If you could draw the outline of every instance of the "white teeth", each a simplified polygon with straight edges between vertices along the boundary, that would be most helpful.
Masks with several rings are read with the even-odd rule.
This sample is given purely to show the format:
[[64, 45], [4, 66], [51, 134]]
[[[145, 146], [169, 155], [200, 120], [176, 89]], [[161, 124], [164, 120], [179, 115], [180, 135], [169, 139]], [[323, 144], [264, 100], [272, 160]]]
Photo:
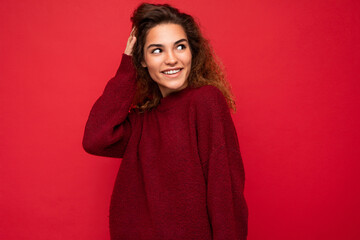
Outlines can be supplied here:
[[180, 71], [180, 69], [176, 70], [172, 70], [163, 72], [165, 74], [169, 75], [174, 74]]

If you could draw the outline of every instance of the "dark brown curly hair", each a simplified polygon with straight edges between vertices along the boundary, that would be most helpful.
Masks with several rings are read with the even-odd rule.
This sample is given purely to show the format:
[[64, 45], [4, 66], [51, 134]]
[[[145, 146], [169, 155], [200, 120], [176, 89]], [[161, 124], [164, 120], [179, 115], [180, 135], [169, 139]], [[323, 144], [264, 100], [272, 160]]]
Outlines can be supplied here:
[[214, 52], [208, 40], [203, 37], [199, 26], [195, 21], [193, 17], [187, 14], [179, 12], [179, 10], [167, 4], [154, 4], [142, 3], [135, 9], [131, 18], [134, 35], [137, 39], [132, 51], [132, 60], [137, 73], [137, 90], [131, 108], [141, 113], [150, 110], [158, 105], [162, 96], [159, 88], [156, 82], [152, 80], [147, 69], [140, 65], [144, 57], [144, 46], [146, 41], [146, 37], [149, 30], [157, 25], [167, 23], [179, 24], [183, 27], [188, 39], [192, 55], [192, 61], [190, 73], [188, 79], [188, 87], [195, 88], [206, 85], [212, 85], [218, 88], [223, 94], [228, 104], [229, 108], [236, 112], [236, 107], [231, 90], [230, 84], [226, 81], [224, 68], [221, 62]]

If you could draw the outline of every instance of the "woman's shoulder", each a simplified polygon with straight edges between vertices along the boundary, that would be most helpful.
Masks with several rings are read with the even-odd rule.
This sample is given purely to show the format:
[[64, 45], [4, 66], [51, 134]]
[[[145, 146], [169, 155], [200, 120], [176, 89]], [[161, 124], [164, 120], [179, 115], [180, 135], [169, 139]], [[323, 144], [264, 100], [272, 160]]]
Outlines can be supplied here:
[[205, 85], [195, 88], [196, 90], [197, 91], [201, 93], [208, 94], [216, 94], [221, 93], [220, 89], [212, 85]]
[[191, 108], [194, 112], [196, 117], [195, 116], [196, 121], [200, 124], [212, 123], [223, 124], [228, 124], [230, 119], [231, 119], [231, 115], [229, 107], [227, 103], [226, 99], [220, 89], [212, 85], [208, 85], [200, 87], [195, 91], [194, 91]]
[[193, 102], [194, 103], [201, 106], [206, 105], [206, 106], [223, 105], [227, 105], [226, 100], [220, 89], [215, 86], [211, 85], [205, 85], [195, 89], [193, 95], [192, 94]]

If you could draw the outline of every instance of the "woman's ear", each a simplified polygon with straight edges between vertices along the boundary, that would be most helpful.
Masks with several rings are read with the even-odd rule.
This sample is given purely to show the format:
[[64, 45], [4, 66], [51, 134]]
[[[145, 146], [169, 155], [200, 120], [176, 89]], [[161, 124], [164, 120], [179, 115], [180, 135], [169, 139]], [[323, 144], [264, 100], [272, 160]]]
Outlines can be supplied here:
[[145, 68], [147, 67], [146, 63], [144, 62], [146, 61], [141, 61], [141, 65]]

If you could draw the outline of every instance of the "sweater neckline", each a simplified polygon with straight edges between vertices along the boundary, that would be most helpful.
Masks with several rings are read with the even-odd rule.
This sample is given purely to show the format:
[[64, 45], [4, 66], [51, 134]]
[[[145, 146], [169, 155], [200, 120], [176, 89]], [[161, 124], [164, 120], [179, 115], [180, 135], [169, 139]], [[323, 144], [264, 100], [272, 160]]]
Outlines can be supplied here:
[[175, 105], [180, 102], [178, 101], [187, 94], [191, 88], [188, 84], [185, 88], [179, 91], [176, 91], [169, 94], [165, 97], [161, 97], [159, 105], [155, 108], [159, 111], [164, 111], [176, 106]]

